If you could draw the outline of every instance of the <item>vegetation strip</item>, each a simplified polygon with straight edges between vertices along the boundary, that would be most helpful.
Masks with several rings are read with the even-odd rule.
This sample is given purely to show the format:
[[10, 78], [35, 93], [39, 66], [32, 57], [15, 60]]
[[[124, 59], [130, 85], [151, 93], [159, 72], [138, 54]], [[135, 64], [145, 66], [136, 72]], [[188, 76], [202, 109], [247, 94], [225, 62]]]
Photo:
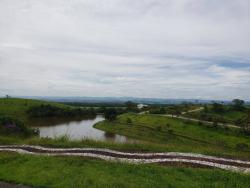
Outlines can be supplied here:
[[108, 149], [92, 148], [72, 148], [68, 149], [64, 148], [48, 148], [39, 146], [25, 145], [10, 145], [6, 146], [0, 146], [0, 151], [7, 151], [28, 154], [40, 155], [59, 156], [81, 156], [88, 157], [97, 158], [110, 161], [116, 161], [132, 163], [161, 163], [159, 164], [166, 163], [187, 163], [191, 164], [195, 166], [199, 165], [203, 166], [214, 167], [233, 171], [246, 173], [250, 173], [250, 161], [237, 160], [210, 156], [200, 154], [188, 153], [173, 152], [159, 153], [130, 153], [117, 151]]

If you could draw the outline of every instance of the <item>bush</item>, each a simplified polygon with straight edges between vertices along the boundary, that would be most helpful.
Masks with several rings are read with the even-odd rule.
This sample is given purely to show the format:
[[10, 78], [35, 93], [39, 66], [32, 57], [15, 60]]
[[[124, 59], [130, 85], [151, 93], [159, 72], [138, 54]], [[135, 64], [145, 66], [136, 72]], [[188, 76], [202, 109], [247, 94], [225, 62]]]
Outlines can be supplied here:
[[250, 136], [250, 129], [248, 127], [244, 127], [242, 130], [242, 131], [245, 135]]
[[213, 122], [213, 127], [218, 127], [218, 122], [216, 121]]
[[243, 143], [240, 143], [236, 144], [235, 148], [239, 151], [247, 151], [249, 147], [247, 144]]
[[116, 118], [118, 114], [117, 110], [114, 108], [109, 108], [105, 110], [104, 115], [105, 119], [109, 121], [114, 121]]
[[7, 134], [14, 133], [19, 133], [27, 135], [35, 134], [39, 134], [38, 133], [36, 129], [35, 131], [31, 129], [26, 127], [24, 124], [24, 123], [17, 119], [11, 117], [3, 116], [1, 117], [0, 118], [0, 131], [3, 133], [9, 133]]
[[126, 121], [128, 125], [129, 124], [132, 124], [132, 119], [128, 117]]
[[166, 111], [164, 107], [155, 107], [149, 110], [150, 115], [151, 114], [166, 114]]
[[219, 113], [223, 113], [225, 110], [224, 106], [221, 104], [215, 102], [215, 103], [212, 104], [212, 109], [210, 109], [214, 112]]
[[166, 128], [170, 128], [170, 124], [168, 123], [166, 123]]
[[190, 120], [184, 120], [184, 123], [187, 124], [191, 124]]
[[157, 126], [156, 129], [158, 131], [162, 131], [162, 127], [161, 126]]
[[173, 134], [174, 131], [171, 129], [169, 129], [168, 132], [169, 134]]
[[235, 125], [240, 126], [242, 126], [243, 122], [243, 119], [241, 118], [239, 118], [234, 121]]
[[201, 126], [204, 124], [202, 123], [204, 122], [200, 121], [199, 120], [198, 125], [202, 125]]
[[225, 125], [221, 127], [223, 128], [223, 129], [227, 131], [229, 130], [229, 127]]

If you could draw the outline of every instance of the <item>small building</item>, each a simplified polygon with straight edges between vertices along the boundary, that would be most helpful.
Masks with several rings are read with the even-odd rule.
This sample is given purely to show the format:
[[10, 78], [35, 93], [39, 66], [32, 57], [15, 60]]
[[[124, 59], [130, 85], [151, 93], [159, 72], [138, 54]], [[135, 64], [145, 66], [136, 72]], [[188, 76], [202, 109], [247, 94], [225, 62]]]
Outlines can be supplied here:
[[143, 104], [138, 104], [137, 107], [139, 109], [141, 109], [148, 106], [149, 105]]

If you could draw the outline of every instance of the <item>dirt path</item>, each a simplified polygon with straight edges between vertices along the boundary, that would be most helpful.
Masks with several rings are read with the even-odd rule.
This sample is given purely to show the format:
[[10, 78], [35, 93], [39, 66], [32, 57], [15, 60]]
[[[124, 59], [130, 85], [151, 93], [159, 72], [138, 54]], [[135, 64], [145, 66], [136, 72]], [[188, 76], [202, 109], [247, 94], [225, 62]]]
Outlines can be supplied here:
[[23, 154], [41, 155], [50, 156], [78, 156], [103, 159], [107, 161], [124, 162], [139, 164], [146, 163], [154, 163], [175, 165], [180, 164], [186, 164], [194, 166], [212, 167], [217, 168], [238, 172], [246, 173], [250, 173], [250, 161], [241, 160], [225, 158], [216, 157], [205, 155], [190, 153], [171, 152], [159, 153], [136, 153], [122, 152], [108, 149], [92, 148], [50, 148], [38, 146], [26, 145], [11, 145], [7, 146], [0, 146], [0, 151], [15, 152]]

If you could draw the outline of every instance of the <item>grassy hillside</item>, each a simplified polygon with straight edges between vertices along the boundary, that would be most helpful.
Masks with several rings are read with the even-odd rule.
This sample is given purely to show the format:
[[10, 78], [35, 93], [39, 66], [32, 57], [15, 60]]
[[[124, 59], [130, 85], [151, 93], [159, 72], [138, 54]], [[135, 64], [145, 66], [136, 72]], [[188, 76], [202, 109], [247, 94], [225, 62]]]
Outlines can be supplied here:
[[50, 105], [59, 107], [64, 108], [71, 107], [66, 105], [57, 103], [44, 101], [27, 99], [11, 98], [0, 98], [0, 115], [3, 115], [13, 117], [18, 119], [22, 121], [26, 124], [28, 124], [28, 117], [27, 110], [31, 107], [40, 105], [44, 104], [48, 104]]
[[187, 168], [172, 167], [168, 167], [156, 165], [137, 165], [121, 163], [115, 163], [77, 157], [48, 157], [2, 153], [0, 156], [0, 180], [11, 182], [27, 184], [36, 187], [66, 188], [81, 187], [117, 187], [121, 188], [130, 187], [153, 187], [157, 188], [164, 187], [210, 187], [233, 188], [248, 187], [250, 183], [250, 176], [216, 169]]
[[[213, 117], [217, 117], [217, 119], [219, 119], [223, 118], [223, 120], [227, 123], [234, 123], [238, 120], [242, 118], [245, 118], [243, 117], [247, 114], [245, 112], [235, 111], [227, 111], [229, 112], [225, 112], [220, 114], [212, 112], [205, 113], [209, 116]], [[193, 113], [186, 114], [186, 116], [191, 117], [197, 118], [202, 120], [203, 118], [202, 117], [202, 112], [191, 112]], [[208, 119], [204, 119], [205, 120], [210, 120]]]
[[221, 112], [216, 112], [212, 110], [212, 106], [211, 105], [207, 107], [207, 111], [204, 110], [200, 111], [193, 112], [185, 114], [183, 115], [185, 116], [194, 118], [202, 120], [211, 121], [215, 121], [234, 124], [239, 120], [243, 118], [247, 115], [247, 109], [249, 109], [250, 108], [246, 106], [246, 109], [241, 111], [237, 110], [239, 111], [233, 109], [229, 106], [224, 105], [223, 108], [225, 109]]
[[[198, 123], [192, 123], [171, 118], [153, 115], [122, 114], [115, 122], [104, 121], [96, 124], [95, 127], [106, 131], [119, 134], [124, 135], [138, 139], [164, 145], [168, 150], [173, 151], [195, 152], [218, 155], [231, 156], [239, 157], [250, 158], [250, 137], [245, 135], [238, 130], [208, 127], [203, 125], [198, 125]], [[132, 123], [127, 124], [129, 118]]]
[[[14, 154], [16, 153], [5, 153], [1, 152], [0, 159], [0, 180], [4, 181], [27, 184], [36, 187], [120, 187], [228, 187], [247, 187], [250, 183], [249, 175], [245, 175], [216, 169], [190, 168], [181, 166], [169, 167], [157, 165], [135, 165], [123, 163], [115, 163], [92, 159], [76, 157], [48, 157]], [[65, 137], [57, 139], [41, 139], [35, 136], [29, 137], [0, 135], [0, 144], [24, 144], [41, 145], [55, 147], [91, 147], [106, 148], [130, 151], [173, 151], [192, 152], [237, 158], [250, 159], [250, 138], [239, 131], [232, 129], [214, 128], [167, 117], [156, 115], [127, 113], [119, 116], [117, 120], [113, 122], [104, 121], [94, 125], [98, 128], [110, 132], [129, 136], [141, 141], [133, 144], [126, 143], [126, 144], [88, 140], [76, 141], [70, 141]], [[0, 99], [0, 114], [15, 117], [27, 122], [29, 118], [27, 112], [29, 108], [43, 104], [47, 104], [63, 108], [71, 108], [70, 106], [54, 103], [35, 100], [17, 99]]]

